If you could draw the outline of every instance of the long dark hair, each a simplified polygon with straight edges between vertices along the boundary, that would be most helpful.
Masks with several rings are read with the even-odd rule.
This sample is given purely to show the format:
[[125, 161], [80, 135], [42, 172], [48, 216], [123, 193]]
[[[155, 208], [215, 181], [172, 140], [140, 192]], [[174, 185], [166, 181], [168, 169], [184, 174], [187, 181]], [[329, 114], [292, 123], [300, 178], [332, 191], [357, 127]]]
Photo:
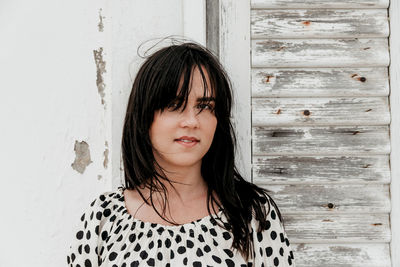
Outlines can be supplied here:
[[[198, 68], [202, 76], [205, 93], [207, 89], [207, 83], [202, 67], [207, 71], [211, 85], [211, 95], [215, 95], [215, 102], [214, 113], [217, 119], [217, 125], [213, 141], [209, 150], [202, 159], [201, 174], [208, 186], [207, 203], [213, 202], [219, 206], [212, 193], [214, 191], [220, 200], [228, 223], [218, 224], [225, 229], [231, 231], [234, 237], [232, 247], [238, 249], [245, 259], [254, 256], [254, 251], [250, 223], [254, 215], [259, 222], [258, 232], [266, 229], [266, 218], [267, 214], [265, 206], [269, 191], [246, 181], [240, 174], [235, 166], [234, 158], [236, 143], [236, 137], [231, 123], [232, 89], [231, 83], [224, 69], [212, 52], [200, 45], [188, 42], [180, 44], [176, 44], [160, 49], [148, 57], [140, 68], [133, 83], [132, 90], [130, 95], [123, 127], [122, 146], [122, 151], [125, 179], [125, 188], [130, 189], [137, 189], [145, 187], [150, 188], [150, 201], [155, 210], [160, 217], [172, 224], [178, 225], [165, 219], [155, 208], [152, 198], [152, 192], [164, 192], [164, 214], [167, 201], [166, 187], [160, 180], [166, 181], [174, 188], [172, 184], [154, 158], [152, 146], [149, 135], [149, 129], [152, 124], [154, 114], [158, 109], [162, 111], [175, 101], [179, 100], [176, 110], [187, 103], [190, 87], [190, 79], [194, 68]], [[138, 191], [143, 200], [150, 205], [139, 189]], [[182, 87], [178, 89], [181, 78], [183, 77]], [[210, 206], [206, 207], [211, 216]], [[278, 216], [282, 220], [279, 210], [277, 209]]]

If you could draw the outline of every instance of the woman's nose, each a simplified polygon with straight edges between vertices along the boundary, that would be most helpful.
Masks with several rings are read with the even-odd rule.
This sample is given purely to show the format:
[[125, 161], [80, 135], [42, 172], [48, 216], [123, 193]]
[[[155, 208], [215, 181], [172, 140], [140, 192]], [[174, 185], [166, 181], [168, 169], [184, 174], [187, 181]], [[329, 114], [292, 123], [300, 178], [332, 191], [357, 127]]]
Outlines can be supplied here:
[[196, 128], [200, 125], [199, 124], [197, 110], [196, 110], [193, 108], [186, 107], [184, 111], [183, 109], [181, 120], [181, 127], [185, 127]]

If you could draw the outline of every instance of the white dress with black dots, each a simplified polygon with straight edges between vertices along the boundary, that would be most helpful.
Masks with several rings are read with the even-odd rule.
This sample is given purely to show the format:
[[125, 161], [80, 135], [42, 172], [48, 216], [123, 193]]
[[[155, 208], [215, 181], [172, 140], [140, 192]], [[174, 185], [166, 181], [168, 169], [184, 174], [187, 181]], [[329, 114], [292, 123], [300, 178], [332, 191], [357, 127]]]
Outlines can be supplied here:
[[[258, 224], [254, 218], [251, 222], [255, 256], [247, 262], [236, 249], [231, 250], [233, 235], [228, 231], [219, 226], [214, 218], [210, 215], [192, 222], [176, 226], [145, 222], [132, 217], [126, 209], [123, 192], [124, 188], [120, 186], [117, 190], [104, 193], [94, 200], [81, 218], [67, 256], [67, 262], [69, 266], [74, 267], [94, 266], [109, 267], [157, 266], [168, 267], [193, 266], [235, 266], [239, 267], [250, 266], [254, 267], [285, 266], [294, 266], [294, 256], [284, 229], [276, 213], [274, 206], [270, 205], [271, 209], [267, 218], [268, 229], [262, 232], [256, 232]], [[219, 210], [217, 215], [227, 225], [223, 210]]]

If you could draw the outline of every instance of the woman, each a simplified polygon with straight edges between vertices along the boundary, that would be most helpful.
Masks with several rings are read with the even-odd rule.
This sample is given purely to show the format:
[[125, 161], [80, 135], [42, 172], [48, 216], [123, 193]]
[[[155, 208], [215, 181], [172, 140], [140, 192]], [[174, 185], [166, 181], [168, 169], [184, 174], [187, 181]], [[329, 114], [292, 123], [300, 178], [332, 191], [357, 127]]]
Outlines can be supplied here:
[[94, 200], [81, 218], [81, 222], [67, 259], [69, 266], [294, 266], [293, 254], [283, 226], [279, 209], [265, 190], [245, 180], [236, 169], [234, 162], [235, 135], [230, 120], [232, 97], [231, 84], [219, 61], [205, 48], [192, 42], [163, 48], [148, 57], [137, 73], [129, 100], [123, 129], [122, 150], [125, 178], [125, 186], [103, 194]]

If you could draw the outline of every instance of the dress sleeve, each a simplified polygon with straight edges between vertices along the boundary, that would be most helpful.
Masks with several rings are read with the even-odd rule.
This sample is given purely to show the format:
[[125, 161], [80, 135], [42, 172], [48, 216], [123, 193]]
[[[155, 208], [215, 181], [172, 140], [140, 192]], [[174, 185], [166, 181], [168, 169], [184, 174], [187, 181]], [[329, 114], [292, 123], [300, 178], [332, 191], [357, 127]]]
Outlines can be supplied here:
[[270, 209], [267, 216], [266, 221], [267, 226], [265, 230], [257, 233], [258, 224], [254, 225], [253, 231], [254, 249], [255, 258], [254, 259], [254, 266], [260, 266], [265, 267], [267, 266], [294, 267], [295, 265], [293, 252], [288, 238], [282, 222], [280, 218], [280, 214], [279, 209], [271, 197], [269, 197], [266, 202], [265, 206], [267, 211]]
[[67, 262], [69, 267], [87, 266], [94, 267], [99, 266], [98, 257], [99, 227], [102, 216], [102, 211], [101, 204], [104, 200], [104, 196], [103, 195], [93, 200], [90, 205], [82, 215], [80, 218], [79, 222], [75, 227], [74, 237], [73, 235], [69, 249], [67, 256]]

